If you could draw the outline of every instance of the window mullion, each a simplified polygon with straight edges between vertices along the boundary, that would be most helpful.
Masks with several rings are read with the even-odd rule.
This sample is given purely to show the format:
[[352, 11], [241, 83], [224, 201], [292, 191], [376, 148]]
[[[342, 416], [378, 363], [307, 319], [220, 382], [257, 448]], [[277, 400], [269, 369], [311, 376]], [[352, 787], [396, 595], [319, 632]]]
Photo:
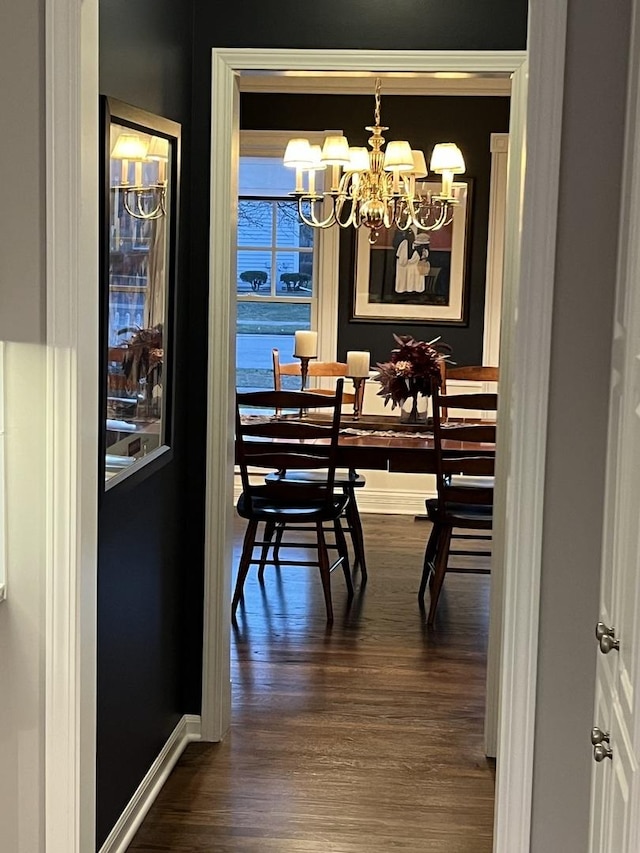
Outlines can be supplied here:
[[272, 226], [271, 247], [272, 269], [271, 294], [272, 298], [277, 296], [277, 276], [278, 272], [277, 263], [277, 213], [278, 215], [277, 201], [272, 201]]

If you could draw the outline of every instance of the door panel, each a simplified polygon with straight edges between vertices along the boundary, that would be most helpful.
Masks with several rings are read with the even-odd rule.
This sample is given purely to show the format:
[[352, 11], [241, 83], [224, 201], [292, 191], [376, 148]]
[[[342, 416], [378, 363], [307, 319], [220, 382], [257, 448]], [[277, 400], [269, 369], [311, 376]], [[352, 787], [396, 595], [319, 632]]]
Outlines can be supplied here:
[[[610, 824], [608, 813], [609, 803], [608, 799], [611, 788], [610, 777], [612, 769], [606, 761], [607, 766], [600, 768], [593, 775], [593, 781], [591, 793], [591, 811], [592, 819], [590, 829], [590, 851], [601, 851], [606, 849], [605, 840], [605, 832]], [[611, 727], [610, 710], [610, 705], [606, 698], [611, 695], [609, 689], [603, 690], [598, 682], [596, 686], [595, 709], [595, 717], [603, 731], [609, 732]]]
[[[622, 201], [615, 323], [613, 338], [602, 564], [600, 609], [598, 620], [613, 630], [609, 647], [599, 640], [597, 655], [594, 725], [610, 733], [611, 756], [593, 764], [589, 853], [638, 853], [638, 814], [640, 734], [636, 702], [636, 687], [639, 681], [640, 620], [638, 610], [640, 590], [640, 239], [640, 56], [632, 49], [633, 64], [630, 80], [630, 105], [625, 154], [624, 196]], [[634, 35], [632, 45], [637, 43], [637, 2], [634, 7]]]
[[613, 853], [617, 851], [629, 851], [638, 849], [629, 846], [631, 825], [632, 797], [632, 787], [638, 771], [621, 710], [617, 704], [614, 708], [611, 729], [611, 742], [614, 758], [610, 761], [606, 761], [607, 768], [602, 768], [609, 777], [606, 785], [609, 789], [610, 800], [607, 808], [609, 821], [608, 844], [604, 849]]

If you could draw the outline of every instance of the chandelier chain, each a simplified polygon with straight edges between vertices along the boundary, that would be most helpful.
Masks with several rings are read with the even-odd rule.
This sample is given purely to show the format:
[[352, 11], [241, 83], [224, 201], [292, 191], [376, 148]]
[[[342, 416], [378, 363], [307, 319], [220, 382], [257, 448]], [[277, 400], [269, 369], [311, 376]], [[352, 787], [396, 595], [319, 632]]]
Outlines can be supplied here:
[[379, 127], [381, 123], [381, 109], [380, 107], [381, 99], [380, 95], [381, 91], [381, 79], [377, 77], [375, 85], [375, 102], [374, 117], [375, 125]]

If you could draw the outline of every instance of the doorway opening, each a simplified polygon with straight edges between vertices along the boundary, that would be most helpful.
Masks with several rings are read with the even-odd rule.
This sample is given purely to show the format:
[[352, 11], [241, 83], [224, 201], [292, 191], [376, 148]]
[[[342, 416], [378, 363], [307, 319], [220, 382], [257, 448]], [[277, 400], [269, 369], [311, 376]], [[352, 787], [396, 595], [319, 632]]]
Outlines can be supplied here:
[[[544, 445], [549, 351], [539, 341], [547, 341], [553, 283], [553, 253], [534, 256], [532, 245], [555, 245], [555, 220], [562, 83], [552, 69], [542, 76], [528, 117], [533, 128], [540, 113], [546, 116], [544, 139], [526, 133], [524, 117], [527, 109], [527, 57], [525, 53], [452, 53], [363, 51], [355, 58], [349, 51], [288, 51], [285, 56], [278, 51], [215, 49], [213, 56], [212, 191], [211, 215], [211, 294], [209, 384], [210, 413], [208, 453], [204, 663], [202, 726], [204, 739], [220, 740], [228, 728], [230, 711], [229, 644], [229, 607], [233, 473], [232, 441], [233, 361], [235, 353], [235, 313], [227, 283], [236, 279], [231, 233], [237, 224], [229, 219], [229, 199], [237, 197], [238, 74], [250, 73], [252, 69], [335, 72], [382, 68], [389, 71], [443, 71], [482, 74], [510, 73], [512, 84], [511, 144], [507, 195], [510, 212], [505, 239], [505, 281], [509, 283], [503, 306], [502, 360], [507, 362], [499, 421], [509, 425], [500, 439], [505, 449], [498, 460], [498, 480], [509, 482], [510, 498], [518, 507], [497, 533], [496, 559], [508, 567], [504, 591], [495, 596], [505, 619], [501, 661], [502, 703], [521, 724], [500, 730], [500, 755], [504, 756], [498, 779], [495, 850], [522, 851], [529, 820], [536, 661], [540, 518], [534, 511], [541, 498], [544, 472]], [[518, 353], [532, 351], [539, 366], [535, 384], [527, 383], [527, 393], [522, 395], [524, 368], [521, 358], [513, 358], [517, 342]], [[535, 190], [523, 181], [525, 145], [528, 162], [535, 161], [539, 176], [545, 176]], [[519, 329], [517, 341], [512, 317], [525, 306], [530, 308], [528, 329]], [[542, 296], [539, 289], [534, 304], [526, 285], [533, 279], [544, 282]], [[506, 488], [496, 496], [496, 514], [503, 517], [507, 499]], [[564, 43], [560, 37], [545, 45], [547, 52], [562, 51]], [[527, 226], [521, 238], [520, 224], [527, 213]]]

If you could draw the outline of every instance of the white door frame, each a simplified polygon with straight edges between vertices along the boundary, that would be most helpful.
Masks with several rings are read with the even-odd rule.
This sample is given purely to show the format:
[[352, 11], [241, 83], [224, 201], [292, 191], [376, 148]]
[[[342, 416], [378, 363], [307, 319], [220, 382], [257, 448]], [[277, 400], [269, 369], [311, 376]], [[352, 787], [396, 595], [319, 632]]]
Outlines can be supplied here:
[[230, 724], [230, 612], [233, 500], [233, 417], [235, 346], [235, 221], [233, 200], [237, 197], [238, 73], [255, 70], [348, 71], [500, 71], [512, 73], [511, 115], [501, 359], [500, 444], [498, 479], [506, 485], [496, 495], [496, 514], [505, 518], [496, 543], [505, 565], [504, 588], [494, 579], [493, 596], [502, 617], [498, 638], [501, 655], [500, 716], [494, 853], [529, 853], [538, 627], [538, 611], [552, 298], [553, 294], [566, 13], [566, 0], [560, 0], [530, 16], [528, 52], [333, 51], [214, 48], [212, 63], [212, 91], [209, 361], [202, 730], [203, 739], [217, 741], [224, 737]]
[[485, 301], [482, 365], [498, 366], [500, 358], [500, 321], [502, 313], [502, 298], [504, 251], [506, 194], [508, 166], [509, 133], [492, 133], [490, 139], [491, 164], [490, 181]]
[[98, 0], [46, 0], [45, 13], [46, 269], [46, 344], [47, 350], [46, 451], [46, 585], [44, 646], [45, 660], [45, 747], [43, 848], [52, 853], [84, 853], [95, 848], [96, 607], [99, 416], [95, 380], [98, 370], [98, 316], [99, 294], [98, 265], [98, 150]]

